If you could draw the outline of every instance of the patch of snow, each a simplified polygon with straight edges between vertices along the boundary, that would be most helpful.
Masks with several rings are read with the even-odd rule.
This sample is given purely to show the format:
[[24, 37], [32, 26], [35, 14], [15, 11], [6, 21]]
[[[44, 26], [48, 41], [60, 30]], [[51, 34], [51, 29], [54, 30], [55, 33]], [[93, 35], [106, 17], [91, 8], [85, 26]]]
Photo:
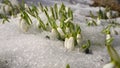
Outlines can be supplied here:
[[[78, 48], [77, 47], [75, 51], [67, 51], [65, 47], [64, 48], [64, 43], [63, 41], [55, 40], [50, 40], [45, 37], [48, 35], [50, 35], [50, 32], [43, 31], [36, 28], [35, 23], [36, 25], [37, 20], [32, 17], [31, 16], [32, 20], [33, 23], [28, 31], [29, 32], [22, 32], [19, 27], [19, 18], [14, 18], [10, 19], [10, 22], [6, 22], [5, 24], [0, 24], [0, 68], [65, 68], [66, 64], [70, 64], [71, 68], [102, 68], [104, 64], [108, 63], [110, 58], [104, 45], [105, 39], [105, 35], [100, 32], [103, 30], [104, 26], [100, 25], [101, 26], [97, 26], [91, 27], [93, 26], [88, 27], [85, 21], [86, 17], [87, 19], [86, 15], [90, 15], [89, 14], [90, 9], [95, 14], [97, 13], [95, 12], [99, 9], [98, 7], [94, 8], [95, 7], [90, 7], [87, 3], [92, 0], [74, 0], [79, 3], [75, 4], [77, 5], [70, 4], [68, 0], [64, 1], [65, 0], [48, 0], [50, 1], [44, 0], [25, 0], [27, 4], [41, 2], [45, 5], [53, 5], [54, 3], [58, 3], [65, 2], [65, 6], [66, 5], [74, 10], [75, 23], [76, 23], [81, 26], [83, 39], [83, 42], [89, 39], [91, 40], [92, 44], [91, 48], [90, 49], [92, 50], [93, 54], [85, 54], [81, 52], [80, 52]], [[120, 45], [119, 47], [120, 41], [120, 35], [114, 35], [112, 36], [116, 39], [114, 39], [113, 44], [115, 48], [118, 52], [120, 55]], [[46, 22], [46, 19], [44, 14], [40, 14], [42, 20]], [[120, 34], [120, 28], [115, 28], [116, 31]], [[117, 20], [119, 21], [119, 17]]]

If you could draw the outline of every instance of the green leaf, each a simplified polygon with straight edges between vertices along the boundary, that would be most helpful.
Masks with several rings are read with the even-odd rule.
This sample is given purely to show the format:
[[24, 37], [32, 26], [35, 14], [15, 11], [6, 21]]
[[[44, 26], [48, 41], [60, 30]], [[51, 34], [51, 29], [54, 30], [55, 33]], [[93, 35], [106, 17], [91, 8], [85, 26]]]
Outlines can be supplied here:
[[81, 29], [79, 25], [78, 27], [78, 23], [76, 26], [76, 30], [77, 34], [79, 33], [80, 34], [81, 33]]
[[103, 28], [102, 33], [106, 34], [110, 34], [110, 29], [112, 26], [113, 25], [108, 25], [104, 30]]
[[42, 12], [44, 11], [43, 5], [40, 3], [42, 2], [38, 3], [39, 6]]
[[109, 38], [111, 39], [106, 40], [106, 45], [108, 45], [112, 43], [113, 39], [114, 38]]
[[113, 61], [118, 65], [115, 67], [120, 67], [120, 57], [117, 52], [111, 45], [107, 45], [108, 54], [110, 55], [111, 59], [111, 61]]
[[82, 45], [82, 49], [86, 50], [86, 49], [90, 48], [91, 44], [91, 43], [89, 39], [86, 44]]
[[68, 9], [68, 17], [72, 18], [70, 19], [73, 20], [73, 12], [69, 7]]
[[52, 16], [55, 20], [55, 16], [54, 11], [52, 7], [50, 7], [51, 12], [52, 14]]
[[58, 8], [56, 3], [54, 6], [54, 7], [56, 18], [57, 20], [58, 18]]
[[66, 68], [70, 68], [70, 65], [68, 64], [67, 63]]
[[46, 30], [46, 27], [44, 23], [39, 16], [37, 18], [40, 24], [40, 26], [44, 29], [42, 30]]
[[90, 16], [93, 18], [95, 18], [95, 17], [92, 12], [91, 10], [90, 12]]
[[52, 23], [50, 18], [46, 10], [44, 10], [44, 11], [49, 22], [52, 27]]

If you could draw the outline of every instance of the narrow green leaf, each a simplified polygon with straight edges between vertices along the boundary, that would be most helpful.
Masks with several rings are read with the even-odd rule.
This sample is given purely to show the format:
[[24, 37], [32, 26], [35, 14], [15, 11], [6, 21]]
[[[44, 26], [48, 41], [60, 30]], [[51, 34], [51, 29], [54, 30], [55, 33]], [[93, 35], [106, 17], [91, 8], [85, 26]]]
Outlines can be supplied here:
[[73, 21], [73, 12], [69, 7], [68, 9], [68, 17], [70, 17]]
[[45, 24], [44, 23], [38, 15], [37, 19], [38, 19], [41, 26], [45, 31], [46, 29]]
[[44, 10], [45, 13], [51, 26], [52, 26], [52, 23], [50, 18], [46, 10]]
[[43, 5], [40, 3], [42, 2], [38, 3], [39, 6], [42, 12], [44, 11]]
[[56, 3], [54, 6], [54, 7], [56, 18], [57, 20], [58, 18], [58, 8]]
[[68, 64], [67, 63], [66, 68], [70, 68], [70, 65]]
[[52, 7], [50, 7], [51, 12], [52, 14], [52, 16], [55, 20], [55, 16], [54, 11]]
[[107, 45], [108, 54], [109, 54], [112, 60], [113, 61], [120, 65], [120, 57], [116, 51], [111, 45]]

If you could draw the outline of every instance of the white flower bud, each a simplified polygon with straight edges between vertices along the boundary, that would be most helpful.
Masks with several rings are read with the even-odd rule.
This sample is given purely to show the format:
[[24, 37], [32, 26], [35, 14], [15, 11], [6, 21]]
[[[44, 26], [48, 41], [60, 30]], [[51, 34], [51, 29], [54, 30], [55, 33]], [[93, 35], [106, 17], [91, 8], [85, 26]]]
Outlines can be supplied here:
[[106, 36], [106, 40], [110, 39], [111, 38], [110, 34], [107, 34]]
[[26, 4], [24, 4], [25, 8], [28, 9], [29, 9], [28, 5]]
[[51, 38], [53, 40], [57, 39], [58, 35], [55, 29], [53, 28], [51, 31], [50, 39]]
[[66, 12], [68, 12], [68, 7], [65, 7]]
[[103, 22], [98, 18], [97, 17], [97, 21], [96, 24], [99, 25]]
[[70, 37], [68, 40], [66, 48], [72, 50], [74, 49], [74, 37]]
[[20, 27], [22, 31], [23, 29], [23, 32], [27, 32], [30, 27], [30, 25], [23, 19], [21, 19], [20, 23]]
[[115, 66], [114, 62], [110, 62], [112, 63], [109, 63], [103, 66], [103, 68], [115, 68]]
[[58, 26], [57, 30], [60, 34], [61, 38], [64, 38], [64, 34], [63, 30], [59, 27]]
[[65, 38], [64, 45], [66, 49], [68, 45], [67, 45], [69, 38]]
[[8, 14], [10, 10], [11, 12], [12, 8], [10, 6], [6, 5], [4, 5], [3, 8], [4, 11], [5, 9], [4, 13]]
[[65, 33], [70, 33], [70, 30], [67, 26], [65, 30], [67, 32]]
[[81, 42], [82, 38], [81, 34], [77, 34], [77, 44], [79, 45]]
[[110, 16], [112, 16], [110, 11], [106, 13], [107, 18], [110, 18], [108, 19], [113, 18]]

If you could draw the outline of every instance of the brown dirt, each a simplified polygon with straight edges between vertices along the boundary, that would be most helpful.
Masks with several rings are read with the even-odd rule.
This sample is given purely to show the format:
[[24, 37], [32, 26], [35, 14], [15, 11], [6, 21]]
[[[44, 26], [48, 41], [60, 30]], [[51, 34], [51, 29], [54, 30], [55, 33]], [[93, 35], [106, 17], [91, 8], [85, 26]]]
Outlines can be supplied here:
[[95, 2], [90, 6], [98, 6], [109, 7], [113, 10], [118, 11], [120, 12], [120, 1], [118, 0], [92, 0]]

